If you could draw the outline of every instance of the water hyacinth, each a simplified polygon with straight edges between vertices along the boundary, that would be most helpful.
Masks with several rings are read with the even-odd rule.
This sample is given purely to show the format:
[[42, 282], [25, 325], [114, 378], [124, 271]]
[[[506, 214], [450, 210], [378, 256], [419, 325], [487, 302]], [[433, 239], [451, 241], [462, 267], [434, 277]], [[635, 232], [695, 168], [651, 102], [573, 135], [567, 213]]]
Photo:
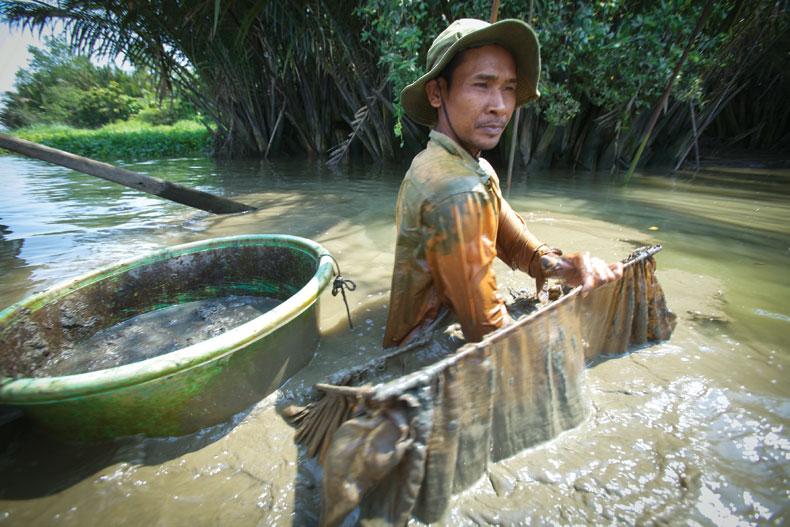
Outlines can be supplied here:
[[21, 138], [85, 157], [103, 159], [122, 157], [127, 159], [190, 155], [202, 155], [207, 153], [211, 146], [211, 134], [209, 129], [198, 121], [179, 121], [171, 125], [153, 126], [140, 121], [133, 120], [110, 124], [97, 129], [77, 129], [60, 125], [33, 127], [16, 130], [13, 134]]

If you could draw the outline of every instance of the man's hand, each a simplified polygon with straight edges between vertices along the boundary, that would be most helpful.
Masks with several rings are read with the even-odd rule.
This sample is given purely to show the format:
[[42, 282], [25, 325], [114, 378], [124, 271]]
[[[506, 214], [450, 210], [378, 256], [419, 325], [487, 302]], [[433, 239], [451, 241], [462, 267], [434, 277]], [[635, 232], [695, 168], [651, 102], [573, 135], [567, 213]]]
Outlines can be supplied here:
[[587, 294], [593, 289], [603, 284], [618, 280], [622, 277], [623, 267], [621, 262], [606, 265], [602, 259], [590, 256], [589, 252], [584, 251], [566, 256], [559, 256], [550, 253], [542, 256], [540, 260], [543, 271], [543, 275], [547, 278], [556, 278], [562, 280], [571, 287], [582, 285], [582, 294]]

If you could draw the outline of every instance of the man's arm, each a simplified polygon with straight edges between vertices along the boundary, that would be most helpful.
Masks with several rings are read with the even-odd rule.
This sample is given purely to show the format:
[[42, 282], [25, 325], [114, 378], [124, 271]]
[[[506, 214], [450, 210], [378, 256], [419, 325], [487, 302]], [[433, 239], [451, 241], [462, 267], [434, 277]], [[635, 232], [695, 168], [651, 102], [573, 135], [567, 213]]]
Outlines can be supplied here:
[[601, 285], [619, 279], [622, 275], [622, 264], [618, 262], [608, 265], [599, 258], [593, 257], [587, 252], [579, 252], [562, 258], [562, 252], [542, 243], [528, 231], [524, 221], [510, 206], [505, 199], [501, 199], [497, 247], [500, 258], [512, 268], [526, 272], [536, 279], [536, 289], [540, 292], [548, 278], [558, 278], [573, 286], [582, 285], [585, 293]]
[[543, 243], [530, 233], [522, 217], [516, 213], [505, 199], [501, 199], [497, 243], [498, 256], [510, 267], [527, 273], [536, 279], [536, 287], [539, 292], [547, 279], [545, 270], [541, 263], [541, 257], [548, 254], [559, 256], [562, 252]]
[[502, 299], [499, 295], [493, 269], [493, 263], [497, 253], [495, 244], [497, 228], [497, 217], [486, 193], [469, 192], [454, 195], [425, 211], [423, 221], [426, 232], [426, 259], [431, 271], [436, 289], [441, 301], [446, 304], [456, 313], [466, 338], [471, 341], [479, 341], [486, 334], [500, 327], [510, 319]]

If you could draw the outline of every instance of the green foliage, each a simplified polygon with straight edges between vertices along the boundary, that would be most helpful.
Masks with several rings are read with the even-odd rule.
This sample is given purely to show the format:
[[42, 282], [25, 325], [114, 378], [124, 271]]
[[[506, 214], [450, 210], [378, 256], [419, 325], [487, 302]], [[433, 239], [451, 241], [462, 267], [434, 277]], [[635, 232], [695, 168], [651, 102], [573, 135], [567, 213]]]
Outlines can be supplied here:
[[[631, 0], [586, 1], [546, 0], [534, 2], [533, 25], [541, 42], [542, 68], [542, 98], [537, 102], [545, 119], [552, 124], [563, 124], [577, 114], [584, 100], [608, 110], [614, 109], [631, 116], [654, 103], [660, 96], [702, 11], [704, 3], [685, 0], [650, 2]], [[381, 55], [380, 64], [388, 68], [388, 77], [393, 84], [397, 116], [403, 115], [398, 103], [400, 90], [423, 73], [426, 53], [432, 39], [451, 21], [461, 17], [489, 18], [491, 5], [490, 1], [464, 0], [447, 5], [442, 2], [371, 0], [358, 9], [357, 13], [369, 20], [361, 39], [378, 45]], [[715, 52], [726, 40], [727, 36], [712, 32], [699, 39], [674, 87], [674, 95], [683, 98], [702, 98], [702, 78], [710, 69], [721, 65], [721, 58]], [[498, 18], [529, 19], [529, 2], [502, 2]], [[720, 19], [727, 13], [727, 4], [716, 4], [714, 17]]]
[[266, 0], [243, 0], [236, 2], [213, 0], [148, 2], [63, 0], [56, 3], [13, 1], [0, 1], [0, 13], [14, 24], [38, 27], [51, 19], [61, 20], [70, 30], [73, 45], [84, 51], [112, 57], [121, 54], [137, 67], [147, 67], [158, 80], [158, 94], [180, 93], [215, 126], [215, 151], [227, 155], [267, 155], [271, 148], [307, 155], [322, 155], [348, 133], [355, 116], [362, 106], [370, 109], [355, 138], [373, 158], [394, 157], [390, 118], [390, 93], [376, 66], [376, 52], [359, 41], [360, 19], [351, 15], [359, 0], [291, 0], [283, 3]]
[[197, 113], [191, 104], [180, 99], [172, 99], [164, 104], [160, 104], [155, 101], [150, 101], [148, 106], [135, 113], [135, 118], [142, 121], [155, 126], [166, 125], [171, 125], [179, 121], [193, 119], [197, 117]]
[[573, 97], [571, 93], [565, 85], [548, 80], [545, 77], [540, 83], [539, 87], [541, 94], [541, 104], [545, 109], [543, 113], [547, 122], [554, 125], [563, 125], [577, 114], [580, 108], [579, 102]]
[[[639, 3], [627, 0], [611, 0], [607, 2], [546, 2], [544, 14], [550, 15], [551, 24], [537, 24], [543, 56], [550, 60], [545, 67], [558, 81], [566, 83], [577, 101], [586, 96], [593, 104], [609, 109], [624, 109], [628, 106], [634, 112], [652, 105], [661, 96], [674, 69], [702, 12], [705, 3], [685, 1]], [[693, 87], [699, 85], [701, 77], [721, 60], [712, 51], [722, 44], [723, 36], [714, 34], [701, 36], [694, 46], [674, 87], [674, 94], [695, 95]], [[721, 13], [725, 8], [720, 4], [716, 9]]]
[[28, 67], [16, 72], [15, 91], [5, 93], [5, 107], [0, 114], [0, 121], [9, 128], [42, 124], [65, 124], [79, 126], [98, 126], [120, 119], [128, 118], [139, 106], [134, 99], [141, 91], [129, 74], [113, 66], [97, 66], [86, 56], [75, 54], [64, 39], [46, 37], [46, 49], [29, 48], [32, 58]]
[[111, 81], [108, 87], [94, 87], [79, 100], [79, 106], [74, 116], [73, 121], [76, 125], [93, 128], [117, 121], [125, 121], [135, 112], [142, 109], [137, 100], [123, 93], [118, 83]]
[[[408, 154], [424, 146], [425, 131], [404, 117], [399, 102], [401, 90], [424, 72], [426, 52], [433, 38], [452, 21], [464, 17], [490, 19], [491, 0], [289, 0], [275, 3], [269, 0], [128, 2], [124, 0], [60, 0], [56, 3], [0, 0], [0, 14], [15, 24], [36, 29], [55, 19], [66, 23], [76, 49], [110, 57], [123, 54], [143, 75], [119, 77], [111, 71], [99, 72], [107, 81], [79, 84], [20, 80], [19, 91], [6, 95], [13, 114], [0, 116], [10, 126], [60, 119], [80, 106], [77, 95], [116, 81], [124, 95], [149, 101], [170, 94], [189, 105], [144, 103], [138, 119], [154, 124], [171, 122], [183, 116], [179, 107], [190, 106], [215, 125], [213, 153], [232, 155], [306, 154], [324, 155], [340, 142], [343, 151], [365, 152], [375, 159], [399, 157], [398, 135]], [[648, 112], [660, 99], [706, 4], [692, 0], [533, 0], [522, 2], [500, 2], [499, 18], [528, 19], [537, 32], [542, 48], [541, 96], [522, 125], [536, 133], [528, 134], [537, 145], [543, 130], [566, 126], [561, 148], [574, 153], [574, 163], [583, 147], [595, 148], [608, 165], [629, 154]], [[713, 108], [699, 121], [703, 127], [745, 86], [729, 82], [756, 65], [764, 50], [757, 44], [764, 38], [787, 34], [788, 4], [772, 0], [723, 0], [715, 4], [673, 85], [663, 118], [668, 124], [656, 132], [668, 146], [689, 128], [688, 108]], [[781, 54], [775, 65], [755, 70], [762, 75], [751, 96], [765, 100], [764, 110], [748, 128], [757, 130], [768, 115], [789, 115], [783, 98], [786, 45], [772, 44]], [[77, 79], [91, 68], [83, 63], [69, 74], [62, 72], [63, 61], [43, 56], [54, 79]], [[765, 127], [771, 138], [785, 136], [781, 125]], [[771, 104], [781, 99], [782, 109], [774, 113]], [[746, 122], [743, 115], [732, 116], [736, 125]], [[587, 133], [595, 133], [595, 142], [584, 139]]]
[[378, 65], [385, 69], [388, 81], [392, 83], [393, 92], [395, 125], [394, 132], [397, 136], [402, 137], [402, 119], [404, 112], [400, 104], [400, 95], [403, 88], [424, 74], [424, 57], [427, 50], [425, 32], [436, 26], [434, 14], [429, 11], [427, 1], [412, 1], [372, 0], [364, 3], [356, 10], [356, 14], [370, 23], [361, 33], [362, 42], [379, 47], [380, 55]]
[[77, 129], [62, 125], [30, 127], [14, 131], [14, 135], [21, 138], [86, 157], [103, 159], [126, 158], [144, 158], [189, 155], [205, 155], [211, 146], [211, 134], [203, 124], [195, 121], [180, 121], [168, 126], [153, 126], [140, 121], [134, 120], [112, 124], [96, 129]]
[[0, 111], [0, 122], [11, 129], [41, 125], [65, 125], [79, 127], [95, 128], [117, 121], [124, 121], [141, 112], [144, 121], [154, 125], [173, 124], [177, 121], [196, 117], [191, 105], [174, 96], [163, 103], [156, 99], [154, 80], [146, 68], [140, 68], [129, 73], [114, 66], [96, 66], [87, 56], [76, 54], [64, 39], [47, 37], [45, 41], [45, 49], [29, 47], [32, 57], [29, 67], [16, 72], [15, 90], [5, 93], [5, 108]]

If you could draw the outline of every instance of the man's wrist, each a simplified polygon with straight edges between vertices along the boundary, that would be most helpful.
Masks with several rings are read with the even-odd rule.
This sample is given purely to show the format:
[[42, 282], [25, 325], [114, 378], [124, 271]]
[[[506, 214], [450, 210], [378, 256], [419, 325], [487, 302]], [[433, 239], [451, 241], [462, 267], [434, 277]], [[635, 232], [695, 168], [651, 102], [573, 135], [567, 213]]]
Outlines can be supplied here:
[[528, 267], [530, 275], [535, 278], [542, 278], [544, 273], [540, 261], [542, 257], [548, 254], [556, 255], [558, 257], [562, 255], [562, 251], [559, 249], [551, 247], [547, 244], [543, 243], [536, 247], [532, 253]]

